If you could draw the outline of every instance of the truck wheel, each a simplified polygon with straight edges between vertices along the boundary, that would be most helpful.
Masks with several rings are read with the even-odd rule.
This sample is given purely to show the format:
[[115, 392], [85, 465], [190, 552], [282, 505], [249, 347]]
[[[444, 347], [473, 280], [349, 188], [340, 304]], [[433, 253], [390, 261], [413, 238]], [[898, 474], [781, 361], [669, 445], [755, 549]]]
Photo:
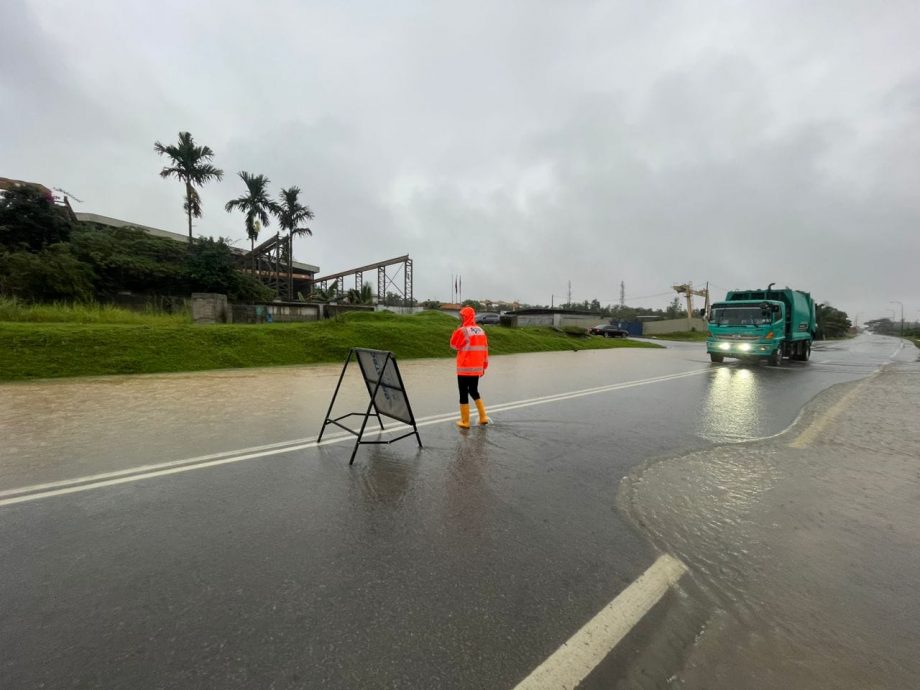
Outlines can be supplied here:
[[811, 345], [811, 341], [806, 341], [803, 346], [801, 358], [802, 361], [807, 361], [810, 359]]
[[779, 346], [770, 357], [770, 364], [778, 367], [782, 365], [783, 354], [782, 353], [782, 346]]
[[724, 361], [724, 357], [725, 356], [712, 353], [710, 353], [710, 356], [711, 362], [716, 363], [720, 363]]

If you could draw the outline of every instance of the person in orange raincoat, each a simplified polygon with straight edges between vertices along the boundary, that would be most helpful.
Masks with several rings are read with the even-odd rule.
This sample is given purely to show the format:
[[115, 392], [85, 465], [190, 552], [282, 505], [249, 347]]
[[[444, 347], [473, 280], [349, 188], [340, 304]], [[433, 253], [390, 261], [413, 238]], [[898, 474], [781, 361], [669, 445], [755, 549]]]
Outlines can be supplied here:
[[450, 343], [451, 348], [457, 351], [456, 368], [460, 398], [460, 419], [456, 424], [461, 428], [466, 429], [470, 428], [469, 398], [473, 398], [479, 414], [479, 425], [491, 423], [478, 390], [479, 379], [483, 376], [488, 366], [488, 342], [484, 329], [476, 324], [474, 310], [468, 306], [460, 310], [462, 325], [454, 331]]

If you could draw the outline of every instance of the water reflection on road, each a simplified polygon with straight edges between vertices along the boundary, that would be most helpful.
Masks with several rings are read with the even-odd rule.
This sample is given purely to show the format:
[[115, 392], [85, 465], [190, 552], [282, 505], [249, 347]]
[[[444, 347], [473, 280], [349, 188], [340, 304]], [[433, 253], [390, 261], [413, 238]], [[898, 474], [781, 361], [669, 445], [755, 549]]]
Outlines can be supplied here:
[[759, 375], [763, 372], [753, 370], [749, 367], [720, 367], [714, 373], [710, 381], [700, 415], [700, 436], [716, 442], [751, 439], [757, 435], [763, 419], [763, 407], [767, 401], [761, 395]]

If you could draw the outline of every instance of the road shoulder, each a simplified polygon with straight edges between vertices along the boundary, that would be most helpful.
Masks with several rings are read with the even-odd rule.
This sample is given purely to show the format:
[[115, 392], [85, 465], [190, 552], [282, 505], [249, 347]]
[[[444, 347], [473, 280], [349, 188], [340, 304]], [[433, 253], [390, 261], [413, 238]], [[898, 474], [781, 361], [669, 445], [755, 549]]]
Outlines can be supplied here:
[[920, 645], [920, 609], [914, 595], [915, 574], [920, 570], [920, 506], [916, 488], [920, 470], [920, 433], [915, 419], [920, 403], [920, 364], [902, 362], [858, 383], [838, 385], [815, 398], [788, 432], [767, 441], [730, 445], [650, 463], [623, 482], [619, 503], [633, 521], [662, 551], [674, 554], [689, 566], [689, 576], [711, 612], [683, 659], [657, 659], [665, 666], [680, 668], [675, 677], [683, 687], [909, 687], [920, 670], [915, 651]]

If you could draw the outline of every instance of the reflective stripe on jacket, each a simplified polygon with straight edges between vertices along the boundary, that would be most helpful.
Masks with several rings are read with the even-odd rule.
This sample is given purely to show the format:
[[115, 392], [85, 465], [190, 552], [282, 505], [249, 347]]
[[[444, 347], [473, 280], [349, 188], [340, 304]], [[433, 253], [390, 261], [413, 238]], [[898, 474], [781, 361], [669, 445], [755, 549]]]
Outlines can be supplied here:
[[471, 308], [468, 313], [466, 308], [460, 312], [464, 321], [464, 325], [454, 331], [450, 343], [451, 347], [457, 351], [456, 366], [456, 372], [458, 376], [482, 376], [488, 367], [488, 346], [487, 337], [483, 329], [475, 323], [475, 316]]

